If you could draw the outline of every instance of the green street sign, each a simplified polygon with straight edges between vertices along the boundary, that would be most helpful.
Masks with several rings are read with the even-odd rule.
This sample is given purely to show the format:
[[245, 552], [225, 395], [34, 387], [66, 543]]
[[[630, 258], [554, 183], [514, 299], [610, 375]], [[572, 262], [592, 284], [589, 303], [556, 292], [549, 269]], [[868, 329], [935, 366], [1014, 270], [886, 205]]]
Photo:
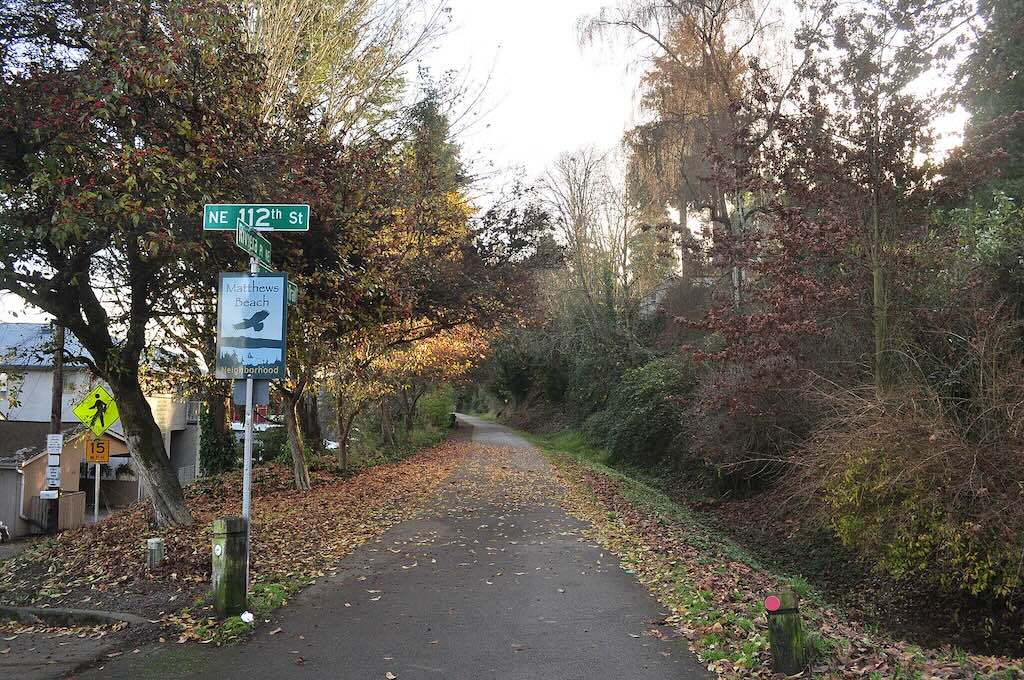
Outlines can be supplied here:
[[234, 230], [240, 221], [257, 231], [309, 231], [310, 206], [305, 204], [206, 204], [203, 210], [203, 230]]
[[236, 229], [236, 243], [240, 248], [254, 257], [262, 263], [270, 263], [271, 246], [270, 242], [265, 238], [240, 221], [238, 221]]
[[[287, 281], [287, 301], [290, 305], [298, 303], [299, 294], [300, 290], [298, 285], [290, 281]], [[272, 274], [276, 273], [270, 266], [259, 260], [258, 265], [259, 272], [262, 274]]]

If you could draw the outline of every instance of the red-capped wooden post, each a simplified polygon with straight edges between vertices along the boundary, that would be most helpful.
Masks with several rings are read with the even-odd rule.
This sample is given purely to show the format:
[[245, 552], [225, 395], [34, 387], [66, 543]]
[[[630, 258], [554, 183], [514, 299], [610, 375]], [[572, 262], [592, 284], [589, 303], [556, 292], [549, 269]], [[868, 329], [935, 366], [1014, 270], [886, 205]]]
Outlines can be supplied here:
[[796, 593], [791, 590], [786, 590], [776, 594], [770, 595], [765, 599], [764, 604], [767, 614], [769, 639], [773, 660], [773, 669], [777, 672], [790, 675], [802, 672], [807, 667], [807, 650], [798, 607], [799, 599]]

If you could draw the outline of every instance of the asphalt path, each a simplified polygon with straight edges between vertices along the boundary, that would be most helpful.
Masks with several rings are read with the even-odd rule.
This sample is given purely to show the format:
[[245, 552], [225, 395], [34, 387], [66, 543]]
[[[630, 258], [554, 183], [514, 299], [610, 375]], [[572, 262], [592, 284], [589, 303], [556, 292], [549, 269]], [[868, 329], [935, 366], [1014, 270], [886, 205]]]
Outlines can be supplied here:
[[401, 523], [343, 560], [334, 575], [325, 576], [262, 624], [250, 640], [236, 646], [155, 645], [81, 673], [82, 678], [253, 680], [356, 680], [371, 679], [604, 680], [691, 679], [711, 677], [663, 622], [666, 612], [611, 555], [585, 537], [585, 524], [569, 516], [558, 503], [559, 490], [544, 457], [507, 428], [467, 416], [459, 417], [478, 445], [421, 517]]

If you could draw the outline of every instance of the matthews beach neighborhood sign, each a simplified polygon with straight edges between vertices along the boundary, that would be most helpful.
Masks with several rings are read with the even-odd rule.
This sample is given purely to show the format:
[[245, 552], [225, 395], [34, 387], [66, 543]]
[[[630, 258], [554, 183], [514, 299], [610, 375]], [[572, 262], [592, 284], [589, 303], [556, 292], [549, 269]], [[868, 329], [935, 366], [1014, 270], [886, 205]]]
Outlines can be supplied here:
[[252, 275], [248, 273], [221, 273], [219, 283], [216, 375], [218, 379], [236, 379], [253, 378], [259, 380], [283, 379], [285, 375], [285, 346], [287, 322], [287, 275], [283, 273]]

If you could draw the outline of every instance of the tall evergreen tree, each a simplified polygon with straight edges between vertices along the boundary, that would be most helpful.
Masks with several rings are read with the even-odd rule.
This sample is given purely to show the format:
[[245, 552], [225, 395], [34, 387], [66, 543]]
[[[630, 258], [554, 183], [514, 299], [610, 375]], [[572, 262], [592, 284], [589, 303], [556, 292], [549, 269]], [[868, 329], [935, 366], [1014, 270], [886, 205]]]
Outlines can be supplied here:
[[984, 26], [961, 70], [963, 81], [963, 104], [971, 114], [971, 131], [975, 134], [991, 133], [990, 127], [1001, 128], [1000, 145], [1006, 154], [996, 163], [1001, 175], [994, 183], [996, 187], [1018, 200], [1024, 199], [1024, 0], [979, 0], [977, 10]]

